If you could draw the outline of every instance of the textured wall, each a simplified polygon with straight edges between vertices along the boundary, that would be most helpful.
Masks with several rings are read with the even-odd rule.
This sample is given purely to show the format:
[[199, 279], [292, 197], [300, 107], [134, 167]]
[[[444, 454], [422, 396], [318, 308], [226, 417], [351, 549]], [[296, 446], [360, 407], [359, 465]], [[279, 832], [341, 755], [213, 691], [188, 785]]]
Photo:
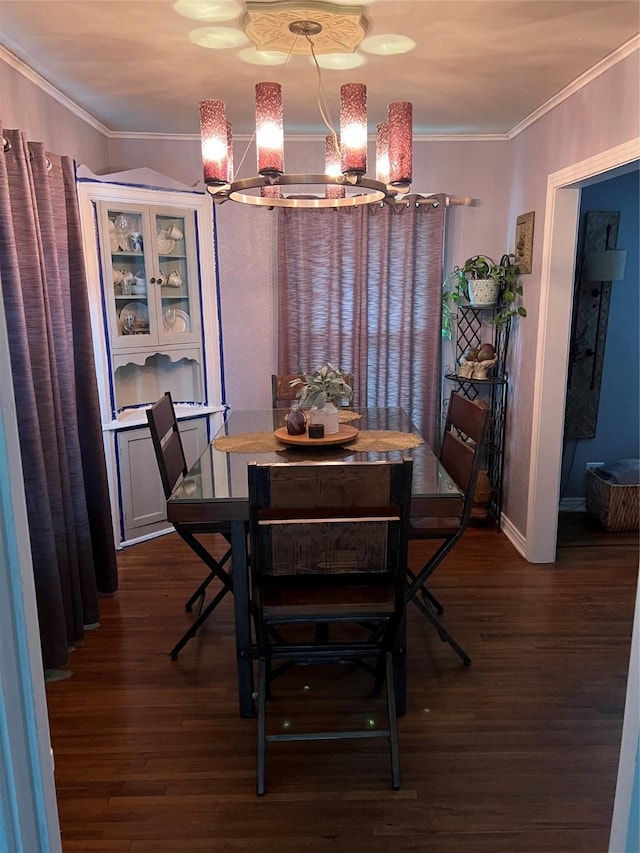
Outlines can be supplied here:
[[47, 150], [53, 153], [70, 156], [80, 163], [84, 163], [94, 172], [110, 171], [108, 140], [103, 134], [33, 83], [8, 64], [0, 59], [0, 91], [2, 96], [0, 120], [4, 128], [22, 130], [30, 141], [43, 142]]
[[[446, 270], [473, 253], [501, 254], [513, 247], [516, 215], [535, 210], [533, 273], [524, 277], [525, 301], [530, 316], [516, 324], [510, 347], [509, 368], [511, 376], [506, 443], [505, 513], [524, 536], [526, 525], [540, 275], [548, 175], [640, 135], [638, 110], [640, 77], [637, 51], [585, 86], [510, 141], [416, 141], [414, 148], [414, 191], [425, 193], [439, 191], [476, 199], [473, 208], [450, 207], [447, 226]], [[275, 216], [268, 211], [227, 204], [217, 208], [219, 235], [219, 265], [227, 400], [236, 407], [261, 407], [269, 404], [269, 377], [276, 367], [277, 292], [275, 266]], [[59, 153], [69, 153], [98, 173], [146, 165], [191, 186], [202, 179], [197, 140], [109, 140], [107, 157], [97, 131], [77, 124], [78, 120], [26, 80], [18, 81], [12, 69], [2, 68], [4, 124], [23, 128]], [[285, 156], [288, 171], [315, 171], [322, 160], [322, 142], [289, 142]], [[255, 168], [254, 151], [249, 151], [241, 174], [252, 174]], [[236, 164], [244, 153], [245, 143], [236, 143]]]
[[[525, 302], [530, 315], [518, 325], [510, 347], [510, 369], [511, 383], [506, 434], [506, 460], [504, 509], [510, 520], [521, 533], [526, 533], [526, 528], [533, 407], [535, 356], [538, 326], [539, 295], [548, 175], [640, 136], [640, 90], [639, 51], [630, 55], [553, 109], [515, 138], [511, 144], [513, 176], [510, 204], [510, 226], [512, 230], [517, 214], [535, 210], [535, 229], [532, 274], [524, 276]], [[566, 371], [566, 364], [558, 364], [558, 371]]]

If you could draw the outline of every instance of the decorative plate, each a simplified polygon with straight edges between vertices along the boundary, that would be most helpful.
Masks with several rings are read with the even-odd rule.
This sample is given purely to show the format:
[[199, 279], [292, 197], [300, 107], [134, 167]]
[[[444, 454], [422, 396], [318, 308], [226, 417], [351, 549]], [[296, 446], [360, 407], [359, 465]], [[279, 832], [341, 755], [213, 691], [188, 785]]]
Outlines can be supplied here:
[[175, 240], [164, 238], [158, 237], [158, 250], [160, 254], [166, 255], [170, 254], [173, 250], [175, 246]]
[[126, 327], [126, 318], [130, 316], [134, 317], [134, 325], [137, 331], [148, 331], [149, 325], [149, 316], [147, 306], [141, 302], [129, 302], [121, 309], [119, 317], [120, 326], [123, 334], [127, 334]]
[[163, 316], [163, 324], [165, 331], [173, 333], [183, 333], [191, 331], [190, 317], [188, 313], [180, 309], [175, 309], [176, 320], [172, 328], [166, 320], [166, 310]]
[[278, 428], [274, 432], [275, 437], [280, 441], [286, 444], [293, 445], [301, 445], [307, 447], [337, 445], [347, 443], [354, 440], [359, 431], [357, 428], [340, 423], [338, 432], [328, 435], [320, 439], [309, 438], [307, 434], [297, 435], [290, 435], [285, 427]]

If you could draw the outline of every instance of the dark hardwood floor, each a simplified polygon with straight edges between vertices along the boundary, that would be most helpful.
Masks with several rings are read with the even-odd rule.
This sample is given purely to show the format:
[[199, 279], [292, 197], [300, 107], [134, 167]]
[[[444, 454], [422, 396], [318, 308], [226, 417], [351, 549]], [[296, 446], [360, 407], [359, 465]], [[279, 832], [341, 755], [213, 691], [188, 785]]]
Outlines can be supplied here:
[[[469, 530], [460, 546], [434, 574], [432, 588], [446, 606], [445, 624], [474, 660], [466, 669], [412, 606], [409, 613], [408, 712], [399, 722], [403, 788], [392, 792], [387, 745], [381, 740], [272, 744], [267, 759], [267, 796], [255, 797], [255, 721], [240, 719], [237, 712], [232, 605], [230, 598], [173, 663], [167, 653], [190, 619], [180, 607], [203, 574], [197, 560], [175, 534], [132, 547], [119, 554], [121, 584], [118, 594], [101, 601], [101, 623], [71, 655], [72, 678], [47, 685], [64, 853], [104, 851], [195, 851], [273, 853], [402, 853], [409, 850], [438, 853], [603, 853], [607, 850], [619, 754], [638, 561], [637, 535], [616, 538], [616, 547], [608, 547], [606, 537], [562, 538], [556, 564], [529, 565], [501, 534], [487, 528]], [[381, 701], [370, 698], [367, 675], [339, 668], [339, 675], [307, 668], [286, 674], [276, 682], [269, 715], [273, 725], [329, 725], [377, 718]], [[411, 563], [416, 566], [427, 552], [425, 543], [413, 543]], [[342, 697], [332, 700], [327, 684]]]

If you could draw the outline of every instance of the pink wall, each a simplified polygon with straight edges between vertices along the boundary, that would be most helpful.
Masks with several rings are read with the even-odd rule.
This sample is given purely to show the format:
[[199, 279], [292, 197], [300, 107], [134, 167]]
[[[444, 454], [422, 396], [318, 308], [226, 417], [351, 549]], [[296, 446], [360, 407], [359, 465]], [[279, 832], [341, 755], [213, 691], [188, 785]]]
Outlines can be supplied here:
[[33, 83], [13, 67], [0, 59], [0, 91], [2, 95], [2, 111], [0, 119], [4, 128], [22, 130], [29, 140], [44, 143], [46, 150], [56, 154], [72, 156], [78, 163], [84, 163], [95, 172], [110, 171], [108, 139], [103, 134]]
[[[452, 196], [472, 196], [474, 206], [449, 208], [445, 269], [473, 254], [483, 252], [494, 256], [513, 248], [516, 215], [535, 210], [533, 273], [524, 277], [525, 303], [530, 315], [514, 327], [510, 351], [510, 384], [506, 446], [505, 514], [523, 536], [526, 524], [533, 396], [533, 382], [547, 179], [549, 174], [640, 135], [638, 104], [640, 100], [637, 50], [553, 109], [510, 141], [416, 141], [414, 145], [414, 192], [444, 192]], [[217, 207], [222, 317], [226, 375], [227, 401], [237, 408], [269, 406], [269, 377], [276, 367], [277, 296], [275, 252], [277, 218], [270, 211], [227, 204]], [[2, 65], [4, 125], [23, 128], [33, 139], [43, 139], [53, 151], [71, 154], [97, 173], [147, 166], [191, 186], [202, 179], [198, 140], [170, 139], [110, 139], [107, 148], [101, 135], [7, 66]], [[288, 171], [315, 171], [323, 158], [321, 141], [294, 141], [287, 144], [286, 161]], [[242, 171], [247, 176], [256, 168], [252, 150]], [[245, 143], [236, 143], [236, 164], [244, 152]]]
[[[504, 509], [511, 522], [522, 534], [526, 534], [532, 420], [533, 416], [533, 385], [538, 323], [539, 296], [547, 183], [549, 175], [640, 136], [640, 52], [634, 52], [538, 120], [510, 143], [513, 168], [510, 205], [510, 236], [517, 214], [535, 210], [535, 226], [532, 274], [523, 278], [529, 316], [518, 326], [511, 349], [510, 369], [511, 383], [506, 434], [506, 459]], [[557, 369], [565, 371], [567, 366], [561, 363]]]

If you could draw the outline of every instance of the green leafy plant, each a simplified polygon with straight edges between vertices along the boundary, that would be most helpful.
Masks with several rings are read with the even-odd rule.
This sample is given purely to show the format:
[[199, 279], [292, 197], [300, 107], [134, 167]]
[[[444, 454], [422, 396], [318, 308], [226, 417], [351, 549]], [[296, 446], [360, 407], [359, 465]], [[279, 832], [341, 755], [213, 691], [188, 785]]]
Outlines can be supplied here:
[[[512, 254], [504, 254], [498, 264], [488, 255], [475, 255], [467, 259], [462, 266], [456, 266], [445, 280], [445, 290], [443, 294], [443, 336], [451, 338], [451, 330], [453, 306], [462, 299], [468, 299], [468, 289], [467, 284], [470, 279], [479, 280], [486, 279], [493, 280], [498, 286], [500, 306], [491, 322], [499, 327], [505, 326], [513, 316], [527, 317], [527, 310], [521, 303], [517, 304], [523, 295], [523, 288], [519, 278], [519, 268], [516, 262], [516, 256]], [[453, 287], [448, 288], [449, 281], [453, 281]]]
[[300, 404], [307, 407], [315, 406], [321, 409], [328, 400], [337, 405], [343, 400], [351, 401], [353, 393], [351, 386], [346, 383], [344, 371], [330, 363], [326, 363], [311, 373], [304, 375], [304, 380], [298, 377], [290, 383], [292, 387], [299, 386], [296, 396], [300, 399]]

